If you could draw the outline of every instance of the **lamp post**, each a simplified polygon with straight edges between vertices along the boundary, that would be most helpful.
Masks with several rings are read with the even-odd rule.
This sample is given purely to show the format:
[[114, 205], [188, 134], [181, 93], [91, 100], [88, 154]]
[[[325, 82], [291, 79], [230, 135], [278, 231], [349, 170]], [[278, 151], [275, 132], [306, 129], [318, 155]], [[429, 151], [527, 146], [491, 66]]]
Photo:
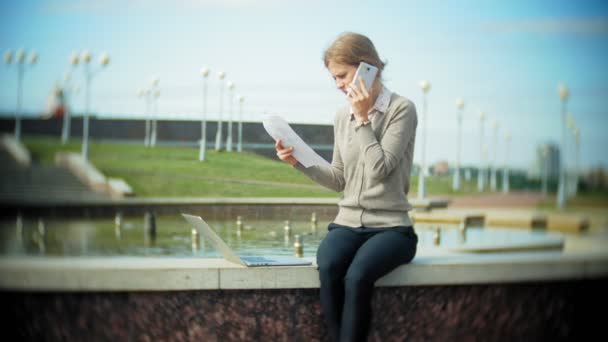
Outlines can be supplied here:
[[569, 96], [569, 91], [567, 87], [563, 84], [558, 84], [558, 92], [562, 105], [562, 134], [560, 152], [559, 179], [558, 191], [557, 198], [557, 207], [560, 209], [564, 209], [566, 202], [566, 192], [565, 163], [566, 157], [565, 159], [566, 151], [565, 153], [566, 143], [565, 141], [566, 137], [566, 106]]
[[453, 176], [452, 187], [453, 191], [460, 191], [460, 174], [461, 152], [462, 126], [462, 117], [463, 113], [462, 113], [464, 106], [464, 100], [460, 98], [456, 100], [456, 106], [458, 110], [457, 119], [458, 126], [457, 139], [457, 146], [456, 161], [455, 170]]
[[507, 132], [505, 136], [505, 162], [503, 172], [503, 184], [502, 182], [503, 188], [503, 193], [509, 193], [510, 189], [509, 172], [509, 168], [508, 164], [509, 162], [510, 146], [511, 138], [511, 133]]
[[479, 116], [480, 122], [480, 164], [477, 178], [478, 182], [477, 184], [478, 192], [482, 192], [483, 191], [485, 186], [484, 181], [484, 156], [483, 149], [484, 143], [483, 141], [484, 123], [486, 116], [484, 112], [480, 112]]
[[69, 62], [72, 69], [67, 73], [65, 78], [66, 84], [64, 95], [66, 96], [66, 108], [63, 119], [62, 133], [61, 138], [62, 144], [65, 144], [69, 141], [71, 128], [70, 130], [71, 123], [72, 107], [70, 104], [72, 103], [72, 97], [73, 93], [71, 85], [71, 74], [73, 69], [77, 67], [79, 63], [79, 58], [77, 53], [73, 53], [69, 58]]
[[242, 152], [242, 137], [243, 117], [243, 107], [244, 99], [243, 95], [238, 97], [239, 105], [239, 112], [238, 133], [238, 141], [237, 150], [238, 152]]
[[160, 81], [158, 77], [152, 79], [150, 88], [151, 116], [152, 117], [151, 124], [150, 142], [150, 146], [154, 147], [156, 145], [157, 135], [157, 121], [158, 109], [157, 105], [158, 99], [160, 95], [159, 83]]
[[490, 187], [492, 192], [495, 192], [497, 189], [497, 178], [496, 171], [497, 173], [496, 166], [497, 162], [496, 160], [498, 152], [498, 132], [500, 127], [500, 123], [494, 119], [493, 124], [494, 133], [493, 150], [493, 155], [490, 162], [491, 175], [490, 178]]
[[[86, 83], [85, 104], [85, 112], [83, 120], [83, 135], [82, 154], [84, 161], [88, 160], [88, 147], [89, 129], [90, 107], [90, 98], [91, 82], [94, 75], [101, 69], [94, 70], [90, 70], [91, 54], [88, 50], [85, 50], [81, 53], [80, 58], [84, 65], [85, 79]], [[105, 52], [100, 55], [99, 63], [102, 68], [106, 67], [109, 63], [109, 57]]]
[[232, 141], [233, 141], [232, 137], [233, 115], [233, 102], [234, 90], [235, 86], [233, 82], [232, 81], [228, 81], [227, 83], [227, 87], [229, 92], [229, 97], [228, 95], [229, 100], [228, 123], [227, 131], [226, 150], [228, 152], [232, 152]]
[[157, 135], [158, 103], [158, 99], [160, 96], [160, 88], [159, 90], [158, 88], [154, 90], [153, 95], [153, 115], [152, 128], [151, 141], [151, 145], [153, 148], [156, 144], [157, 140]]
[[542, 158], [542, 173], [541, 192], [543, 196], [543, 197], [547, 196], [548, 190], [548, 171], [549, 167], [548, 166], [549, 150], [549, 146], [545, 145], [542, 150], [541, 152]]
[[574, 130], [575, 148], [575, 172], [574, 183], [575, 183], [573, 196], [576, 196], [578, 192], [579, 178], [579, 166], [580, 144], [580, 130], [577, 126]]
[[424, 129], [423, 133], [421, 151], [422, 151], [421, 168], [419, 173], [418, 182], [418, 198], [423, 200], [426, 196], [425, 180], [426, 160], [426, 152], [427, 126], [427, 102], [426, 95], [430, 89], [431, 86], [429, 82], [423, 79], [419, 84], [423, 92], [423, 113], [422, 120], [424, 125]]
[[202, 104], [201, 127], [201, 135], [199, 155], [199, 161], [205, 161], [206, 147], [206, 128], [207, 106], [207, 78], [209, 75], [209, 70], [206, 66], [200, 69], [200, 74], [203, 79], [203, 85], [202, 94], [203, 100]]
[[26, 52], [22, 49], [18, 49], [13, 56], [13, 54], [11, 50], [7, 51], [4, 55], [4, 60], [6, 65], [11, 65], [13, 61], [13, 57], [17, 68], [18, 77], [17, 92], [17, 98], [15, 114], [15, 132], [14, 134], [17, 141], [20, 141], [21, 137], [21, 114], [23, 86], [23, 81], [26, 65], [28, 63], [32, 66], [36, 64], [38, 60], [38, 54], [35, 52], [30, 52], [29, 59], [26, 64]]
[[148, 147], [150, 143], [150, 130], [149, 107], [149, 97], [150, 93], [149, 89], [143, 89], [143, 88], [139, 90], [137, 94], [138, 98], [144, 99], [145, 104], [144, 109], [145, 124], [144, 143], [144, 147]]
[[[575, 159], [577, 158], [576, 153], [576, 149], [575, 132], [577, 128], [575, 120], [572, 114], [570, 112], [567, 117], [567, 124], [568, 130], [571, 134], [572, 140], [568, 141], [570, 136], [567, 136], [566, 144], [569, 149], [568, 154], [569, 156], [571, 152]], [[568, 168], [566, 168], [566, 178], [569, 180], [566, 182], [567, 188], [566, 194], [568, 198], [575, 195], [576, 191], [575, 176], [576, 170], [569, 169], [571, 170], [568, 173]], [[576, 162], [576, 160], [573, 161]]]
[[223, 100], [223, 84], [226, 73], [221, 70], [218, 74], [219, 84], [220, 85], [219, 94], [220, 101], [219, 102], [219, 109], [218, 113], [219, 113], [216, 133], [215, 142], [215, 151], [221, 151], [222, 135], [222, 122]]

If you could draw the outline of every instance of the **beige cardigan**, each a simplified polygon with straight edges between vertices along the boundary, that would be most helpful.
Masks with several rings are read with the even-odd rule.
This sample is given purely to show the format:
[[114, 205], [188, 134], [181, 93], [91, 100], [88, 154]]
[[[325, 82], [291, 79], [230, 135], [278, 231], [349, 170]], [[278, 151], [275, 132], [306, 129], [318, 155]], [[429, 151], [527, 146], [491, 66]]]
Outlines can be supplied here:
[[407, 199], [410, 185], [410, 178], [416, 134], [417, 118], [415, 106], [410, 100], [393, 93], [387, 110], [383, 113], [375, 109], [369, 125], [359, 126], [350, 112], [350, 107], [346, 106], [337, 112], [334, 124], [334, 142], [333, 159], [330, 167], [315, 166], [307, 168], [298, 163], [295, 167], [317, 183], [338, 192], [343, 192], [342, 198], [339, 202], [339, 211], [334, 223], [351, 227], [376, 227], [409, 226], [413, 225], [407, 212], [413, 208]]

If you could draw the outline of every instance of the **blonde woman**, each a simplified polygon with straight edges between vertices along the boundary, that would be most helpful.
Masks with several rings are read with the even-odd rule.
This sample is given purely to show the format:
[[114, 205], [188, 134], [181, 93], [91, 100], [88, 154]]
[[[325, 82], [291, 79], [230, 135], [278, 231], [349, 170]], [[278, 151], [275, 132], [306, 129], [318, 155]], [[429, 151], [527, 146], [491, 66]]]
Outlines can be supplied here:
[[[381, 61], [371, 40], [363, 35], [349, 32], [341, 34], [326, 50], [323, 57], [325, 66], [335, 81], [337, 88], [345, 94], [348, 102], [346, 106], [338, 110], [334, 122], [334, 146], [332, 162], [330, 168], [318, 166], [304, 168], [293, 156], [293, 148], [284, 148], [279, 139], [276, 143], [277, 156], [320, 184], [343, 194], [339, 204], [339, 213], [328, 227], [328, 233], [317, 250], [317, 261], [320, 279], [320, 297], [323, 315], [331, 337], [336, 341], [366, 341], [371, 319], [371, 299], [375, 281], [400, 265], [410, 262], [415, 255], [418, 240], [407, 212], [412, 208], [407, 199], [416, 133], [417, 121], [416, 109], [411, 101], [392, 92], [383, 85], [381, 76], [385, 63]], [[379, 71], [370, 89], [366, 89], [362, 79], [353, 80], [357, 67], [361, 61], [377, 67]]]

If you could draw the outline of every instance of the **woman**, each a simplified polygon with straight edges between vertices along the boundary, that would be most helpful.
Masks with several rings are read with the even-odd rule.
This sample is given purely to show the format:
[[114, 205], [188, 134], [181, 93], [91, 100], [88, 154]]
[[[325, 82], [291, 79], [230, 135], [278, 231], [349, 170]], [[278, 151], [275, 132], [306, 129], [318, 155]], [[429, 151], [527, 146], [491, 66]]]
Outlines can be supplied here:
[[[347, 95], [348, 105], [338, 110], [334, 123], [334, 149], [331, 167], [316, 166], [305, 168], [293, 157], [293, 147], [284, 148], [279, 140], [276, 144], [277, 155], [281, 160], [290, 164], [318, 183], [343, 194], [339, 204], [339, 214], [328, 227], [328, 233], [318, 248], [317, 257], [321, 287], [320, 293], [323, 315], [332, 338], [337, 341], [358, 341], [366, 339], [371, 318], [371, 298], [375, 281], [400, 265], [410, 262], [415, 256], [417, 241], [408, 212], [412, 208], [407, 199], [417, 123], [416, 108], [411, 101], [390, 91], [382, 84], [381, 75], [385, 64], [380, 59], [372, 42], [365, 36], [354, 33], [344, 33], [337, 38], [324, 53], [324, 64], [336, 82], [337, 88]], [[367, 90], [362, 80], [352, 80], [360, 61], [376, 66], [379, 70], [371, 88]]]

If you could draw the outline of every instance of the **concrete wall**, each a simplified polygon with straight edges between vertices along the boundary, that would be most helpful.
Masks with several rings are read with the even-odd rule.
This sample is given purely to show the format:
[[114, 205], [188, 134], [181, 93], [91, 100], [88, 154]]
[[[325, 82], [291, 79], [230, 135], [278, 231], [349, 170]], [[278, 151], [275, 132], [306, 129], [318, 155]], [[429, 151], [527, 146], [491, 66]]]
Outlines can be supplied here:
[[[136, 142], [144, 142], [145, 121], [139, 120], [97, 119], [92, 118], [90, 122], [90, 140], [124, 140]], [[161, 145], [166, 144], [192, 146], [197, 145], [201, 135], [201, 128], [200, 121], [191, 121], [163, 120], [158, 122], [157, 134], [157, 143]], [[292, 128], [297, 133], [322, 156], [331, 161], [333, 142], [333, 125], [292, 124]], [[268, 156], [274, 156], [274, 141], [266, 132], [261, 123], [257, 122], [244, 122], [243, 127], [243, 137], [244, 149]], [[22, 123], [22, 136], [32, 135], [37, 136], [54, 136], [61, 137], [62, 119], [24, 119]], [[208, 121], [207, 126], [207, 138], [208, 146], [214, 146], [217, 127], [217, 121]], [[79, 140], [82, 136], [82, 118], [73, 118], [71, 125], [71, 136]], [[14, 133], [14, 118], [1, 118], [0, 123], [0, 132]], [[237, 135], [237, 126], [235, 122], [233, 128], [234, 147], [236, 147]], [[224, 122], [222, 131], [224, 143], [227, 135], [227, 123]]]
[[[84, 340], [137, 341], [329, 341], [328, 335], [321, 316], [318, 289], [260, 289], [256, 290], [204, 290], [200, 291], [73, 293], [0, 292], [6, 318], [4, 333], [19, 340], [74, 341]], [[370, 341], [587, 341], [592, 337], [605, 335], [602, 313], [607, 303], [605, 289], [608, 284], [606, 278], [597, 280], [510, 284], [494, 284], [439, 286], [410, 286], [377, 288], [374, 294]]]

